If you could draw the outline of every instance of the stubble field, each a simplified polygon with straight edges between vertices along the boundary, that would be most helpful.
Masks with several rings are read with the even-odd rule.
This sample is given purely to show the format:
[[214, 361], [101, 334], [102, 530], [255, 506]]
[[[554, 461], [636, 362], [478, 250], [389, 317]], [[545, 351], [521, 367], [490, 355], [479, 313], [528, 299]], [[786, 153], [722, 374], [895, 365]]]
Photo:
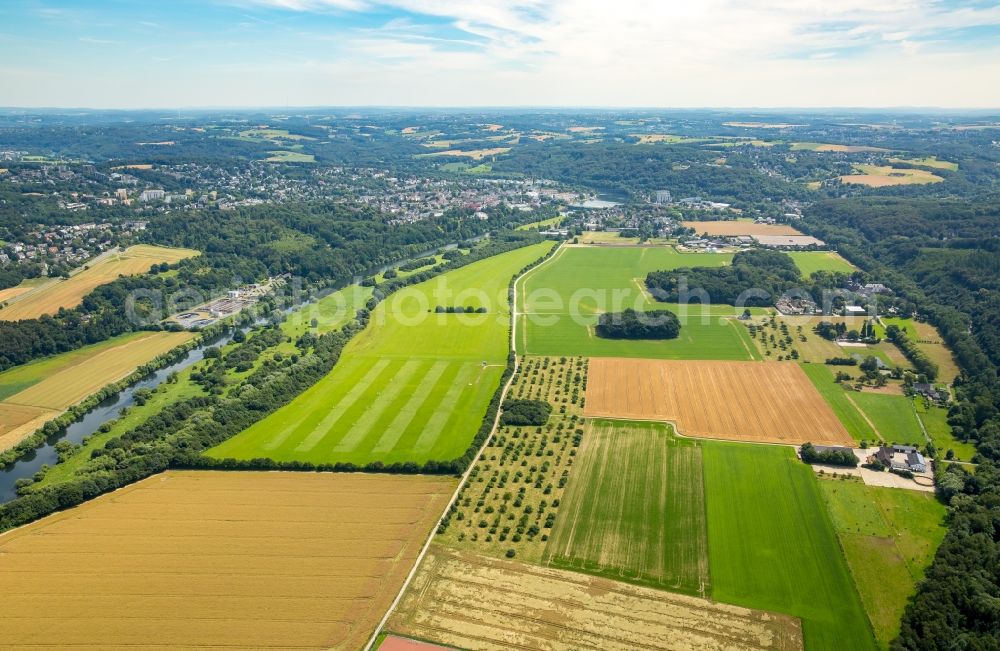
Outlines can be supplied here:
[[0, 569], [5, 581], [0, 599], [6, 648], [244, 648], [359, 649], [398, 591], [423, 542], [456, 484], [451, 478], [283, 473], [178, 472], [173, 470], [0, 536]]
[[705, 505], [701, 448], [693, 442], [672, 437], [669, 426], [659, 423], [590, 420], [560, 509], [560, 514], [545, 551], [544, 562], [550, 565], [696, 595], [709, 595], [709, 577]]
[[14, 321], [37, 318], [45, 314], [55, 314], [61, 307], [70, 308], [79, 305], [87, 294], [97, 287], [117, 279], [119, 275], [134, 275], [148, 272], [152, 264], [173, 263], [198, 254], [195, 250], [169, 248], [149, 245], [130, 246], [126, 251], [112, 253], [67, 279], [44, 285], [35, 290], [23, 293], [0, 311], [0, 320]]
[[388, 623], [388, 630], [461, 648], [506, 651], [512, 650], [575, 651], [580, 649], [693, 651], [697, 649], [741, 650], [764, 649], [790, 650], [802, 648], [802, 637], [798, 621], [790, 617], [714, 603], [698, 598], [668, 593], [571, 572], [484, 557], [432, 545], [409, 589]]
[[722, 236], [726, 237], [764, 235], [771, 235], [790, 236], [803, 235], [800, 231], [791, 226], [783, 224], [761, 224], [746, 220], [720, 220], [718, 221], [684, 221], [680, 224], [685, 227], [694, 229], [697, 235], [707, 234], [711, 236]]
[[590, 361], [585, 413], [589, 417], [670, 421], [676, 423], [679, 433], [684, 436], [759, 442], [794, 444], [809, 441], [814, 443], [851, 444], [851, 437], [797, 364], [791, 363], [649, 360], [595, 358]]
[[[509, 327], [508, 281], [517, 272], [546, 253], [554, 245], [548, 241], [480, 261], [392, 294], [375, 309], [368, 327], [350, 342], [333, 371], [283, 408], [210, 451], [211, 457], [247, 459], [266, 457], [284, 461], [351, 462], [358, 464], [452, 460], [463, 453], [477, 431], [506, 364]], [[433, 314], [435, 305], [486, 306], [486, 314]]]

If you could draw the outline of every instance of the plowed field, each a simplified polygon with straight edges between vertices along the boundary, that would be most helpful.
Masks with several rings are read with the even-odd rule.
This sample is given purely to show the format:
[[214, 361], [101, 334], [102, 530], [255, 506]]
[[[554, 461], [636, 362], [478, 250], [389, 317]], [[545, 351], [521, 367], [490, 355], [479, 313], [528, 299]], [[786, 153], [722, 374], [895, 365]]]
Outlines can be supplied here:
[[851, 445], [853, 440], [799, 366], [794, 363], [777, 363], [594, 358], [590, 360], [585, 416], [642, 420], [664, 420], [676, 423], [678, 432], [685, 436], [745, 441], [796, 444], [806, 442]]

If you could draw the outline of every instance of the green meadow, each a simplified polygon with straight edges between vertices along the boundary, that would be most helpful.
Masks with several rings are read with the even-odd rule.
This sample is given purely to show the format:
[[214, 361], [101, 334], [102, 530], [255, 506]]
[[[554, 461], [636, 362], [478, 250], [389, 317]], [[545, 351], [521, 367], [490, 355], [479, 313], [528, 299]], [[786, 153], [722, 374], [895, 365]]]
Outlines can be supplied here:
[[879, 643], [884, 649], [899, 632], [900, 621], [907, 601], [931, 560], [945, 533], [943, 521], [946, 509], [932, 493], [868, 486], [856, 480], [823, 479], [819, 483], [837, 534]]
[[953, 451], [955, 460], [969, 462], [977, 452], [974, 444], [956, 439], [951, 427], [947, 422], [947, 409], [933, 405], [927, 404], [925, 398], [918, 397], [913, 400], [917, 418], [921, 421], [936, 449], [936, 458], [944, 459], [949, 449]]
[[[813, 384], [854, 439], [859, 442], [865, 440], [872, 442], [878, 439], [875, 432], [855, 405], [848, 398], [847, 392], [835, 382], [835, 375], [831, 368], [822, 364], [805, 363], [800, 365]], [[852, 391], [852, 399], [860, 394]]]
[[701, 448], [694, 441], [674, 437], [670, 426], [663, 423], [591, 420], [561, 505], [558, 518], [544, 552], [543, 561], [549, 565], [691, 594], [706, 595], [710, 587]]
[[[732, 261], [729, 254], [679, 253], [671, 247], [601, 247], [569, 246], [525, 278], [519, 296], [519, 329], [516, 348], [520, 354], [545, 355], [579, 355], [676, 359], [726, 359], [739, 360], [760, 359], [759, 353], [743, 327], [734, 318], [738, 313], [731, 305], [703, 306], [696, 303], [688, 306], [656, 302], [647, 292], [644, 281], [650, 271], [690, 266], [721, 266]], [[681, 316], [681, 331], [678, 339], [663, 341], [611, 340], [598, 338], [593, 330], [601, 313], [626, 309], [642, 310], [669, 309]]]
[[888, 442], [905, 443], [923, 446], [925, 439], [917, 419], [911, 399], [904, 396], [861, 392], [851, 392], [850, 397], [868, 418], [872, 421], [884, 440]]
[[873, 634], [812, 469], [798, 460], [792, 447], [702, 441], [708, 523], [708, 542], [713, 600], [794, 615], [802, 620], [806, 650], [875, 649]]
[[827, 271], [849, 273], [857, 270], [852, 264], [835, 252], [829, 251], [807, 251], [803, 252], [788, 252], [804, 277], [808, 278], [811, 274], [817, 271]]
[[[510, 315], [507, 294], [510, 277], [545, 254], [554, 244], [542, 243], [480, 261], [394, 293], [375, 308], [368, 326], [351, 341], [333, 371], [283, 408], [208, 452], [212, 457], [247, 459], [266, 457], [281, 461], [384, 463], [455, 459], [463, 453], [476, 433], [507, 362]], [[435, 306], [487, 307], [486, 314], [435, 314]]]

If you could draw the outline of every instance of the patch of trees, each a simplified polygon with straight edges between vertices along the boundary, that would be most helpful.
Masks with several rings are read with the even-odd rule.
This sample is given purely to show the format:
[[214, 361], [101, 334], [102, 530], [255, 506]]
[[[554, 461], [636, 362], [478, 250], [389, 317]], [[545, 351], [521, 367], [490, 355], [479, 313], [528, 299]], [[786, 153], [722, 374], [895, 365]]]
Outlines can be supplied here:
[[772, 305], [778, 296], [793, 289], [809, 290], [792, 258], [784, 252], [757, 249], [736, 253], [731, 265], [717, 268], [701, 267], [685, 267], [672, 270], [650, 272], [646, 279], [646, 285], [657, 300], [668, 302], [720, 303], [734, 305], [763, 307]]
[[482, 306], [478, 307], [470, 306], [445, 306], [437, 305], [434, 310], [435, 313], [486, 313], [487, 309]]
[[918, 373], [925, 375], [929, 382], [933, 382], [937, 377], [939, 370], [937, 365], [911, 340], [907, 337], [906, 332], [893, 323], [886, 328], [886, 338], [897, 346], [907, 359], [911, 362]]
[[552, 411], [552, 407], [548, 402], [536, 400], [520, 399], [508, 399], [503, 404], [503, 409], [500, 421], [502, 425], [527, 426], [541, 426], [547, 422]]
[[812, 443], [807, 442], [802, 445], [800, 449], [800, 454], [803, 461], [812, 464], [825, 464], [852, 467], [856, 467], [859, 462], [857, 456], [850, 450], [831, 449], [825, 450], [818, 450]]
[[595, 329], [597, 335], [604, 338], [617, 339], [672, 339], [679, 336], [680, 328], [680, 323], [677, 317], [673, 312], [666, 310], [654, 310], [646, 312], [640, 312], [629, 308], [617, 313], [605, 313], [600, 316]]
[[828, 358], [825, 360], [825, 364], [835, 366], [856, 366], [858, 363], [858, 359], [851, 357], [837, 357], [835, 358]]
[[424, 258], [419, 258], [403, 263], [398, 267], [399, 271], [407, 272], [414, 271], [421, 268], [435, 264], [437, 261], [435, 257], [422, 257]]

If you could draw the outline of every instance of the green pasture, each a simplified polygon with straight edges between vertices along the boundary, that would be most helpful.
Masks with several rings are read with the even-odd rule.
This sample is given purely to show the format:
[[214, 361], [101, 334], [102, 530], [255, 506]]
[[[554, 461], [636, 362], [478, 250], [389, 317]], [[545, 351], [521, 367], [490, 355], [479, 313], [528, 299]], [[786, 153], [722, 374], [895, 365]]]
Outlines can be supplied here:
[[[835, 371], [826, 365], [805, 363], [800, 365], [824, 399], [847, 430], [856, 441], [866, 440], [870, 442], [876, 441], [878, 437], [855, 405], [848, 399], [846, 391], [835, 382]], [[861, 395], [856, 392], [852, 392], [851, 397]], [[849, 370], [857, 367], [843, 367]]]
[[801, 252], [788, 252], [804, 277], [808, 278], [813, 272], [822, 271], [849, 273], [857, 270], [852, 264], [835, 252], [829, 251], [805, 251]]
[[[733, 256], [726, 254], [679, 253], [671, 247], [593, 247], [569, 246], [524, 279], [519, 296], [519, 330], [517, 342], [518, 353], [538, 355], [579, 355], [662, 358], [669, 359], [759, 359], [760, 355], [743, 327], [732, 319], [738, 312], [731, 306], [672, 305], [655, 301], [647, 292], [644, 281], [650, 271], [690, 266], [721, 266], [730, 262]], [[601, 313], [621, 310], [627, 308], [639, 310], [670, 309], [681, 315], [681, 334], [677, 339], [664, 341], [611, 340], [598, 338], [593, 330]]]
[[850, 392], [850, 398], [874, 424], [884, 440], [891, 443], [912, 444], [919, 446], [924, 446], [926, 440], [918, 423], [911, 399], [904, 396], [864, 392]]
[[792, 447], [702, 441], [708, 523], [708, 542], [713, 600], [797, 616], [802, 620], [805, 646], [807, 650], [874, 649], [874, 638], [812, 469], [798, 460]]
[[[368, 327], [351, 341], [334, 370], [291, 403], [210, 451], [211, 457], [249, 459], [263, 456], [284, 461], [383, 463], [454, 459], [464, 452], [479, 426], [507, 361], [509, 335], [508, 283], [514, 274], [546, 253], [554, 244], [540, 243], [472, 264], [392, 294], [374, 310]], [[486, 306], [486, 314], [435, 314], [436, 305]]]
[[946, 508], [936, 500], [933, 493], [868, 486], [856, 480], [824, 479], [819, 483], [833, 523], [880, 646], [888, 648], [889, 643], [899, 632], [900, 621], [908, 598], [915, 592], [916, 582], [921, 579], [945, 533], [943, 522]]
[[913, 400], [918, 419], [922, 422], [936, 449], [936, 458], [944, 459], [948, 449], [954, 450], [954, 460], [970, 462], [977, 451], [974, 444], [960, 440], [954, 437], [951, 426], [947, 422], [947, 409], [933, 405], [927, 404], [926, 398], [918, 397]]

